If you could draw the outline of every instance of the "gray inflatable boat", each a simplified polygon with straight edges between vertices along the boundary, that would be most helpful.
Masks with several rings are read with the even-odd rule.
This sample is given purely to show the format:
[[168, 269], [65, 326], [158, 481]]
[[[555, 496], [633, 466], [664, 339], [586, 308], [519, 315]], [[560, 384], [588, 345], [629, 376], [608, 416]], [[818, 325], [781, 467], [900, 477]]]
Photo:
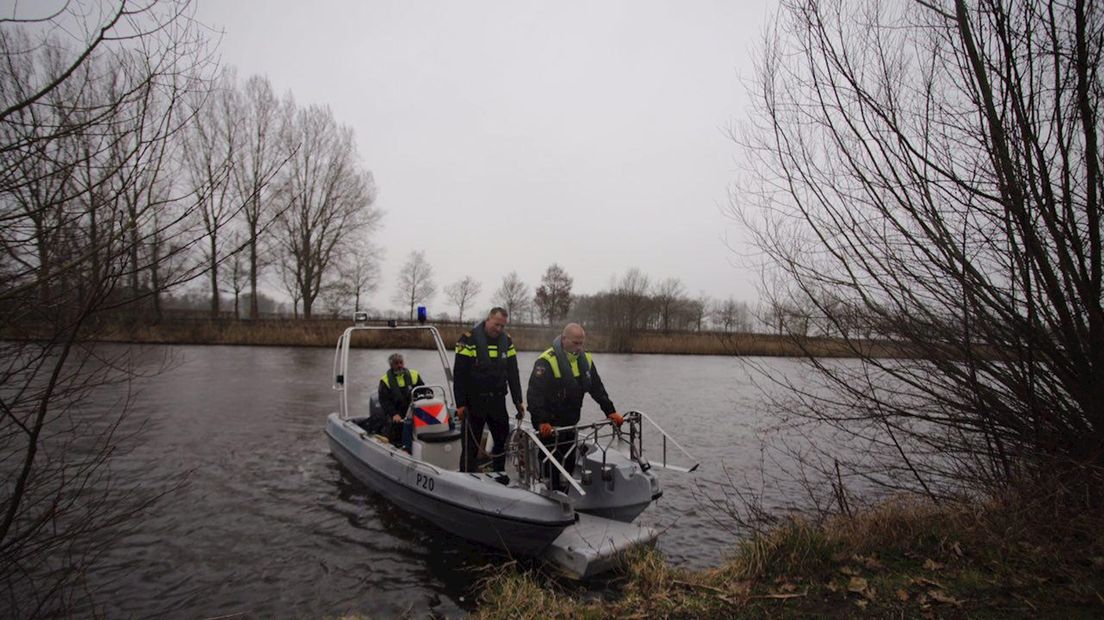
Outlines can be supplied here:
[[[654, 529], [630, 523], [662, 493], [653, 470], [658, 467], [691, 472], [697, 465], [680, 467], [666, 462], [669, 452], [689, 459], [689, 454], [644, 414], [635, 410], [625, 414], [625, 422], [619, 430], [607, 421], [561, 429], [573, 431], [576, 438], [568, 458], [575, 458], [575, 476], [568, 475], [531, 430], [515, 424], [506, 446], [488, 446], [488, 451], [507, 450], [507, 472], [458, 472], [461, 446], [460, 429], [453, 423], [455, 412], [449, 356], [437, 329], [430, 325], [374, 326], [358, 324], [345, 330], [339, 339], [334, 360], [334, 388], [339, 394], [339, 410], [328, 415], [325, 429], [332, 454], [356, 478], [403, 509], [429, 521], [451, 534], [520, 556], [545, 558], [559, 565], [569, 575], [584, 578], [611, 568], [627, 550], [653, 542], [658, 534]], [[439, 355], [446, 384], [416, 387], [407, 418], [412, 430], [408, 450], [371, 431], [373, 416], [381, 415], [373, 384], [366, 377], [356, 382], [374, 389], [368, 415], [350, 415], [348, 401], [350, 344], [359, 332], [376, 330], [421, 330], [430, 333]], [[653, 464], [643, 457], [645, 425], [661, 445], [662, 460]], [[569, 487], [566, 493], [553, 489], [545, 472], [554, 467]]]

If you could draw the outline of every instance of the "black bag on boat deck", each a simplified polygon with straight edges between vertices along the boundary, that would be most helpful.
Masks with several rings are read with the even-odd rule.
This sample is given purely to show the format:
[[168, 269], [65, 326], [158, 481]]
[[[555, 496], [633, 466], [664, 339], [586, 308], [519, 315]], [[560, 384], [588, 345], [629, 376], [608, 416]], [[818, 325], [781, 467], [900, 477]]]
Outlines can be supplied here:
[[369, 413], [369, 417], [366, 423], [363, 425], [366, 431], [373, 434], [385, 435], [387, 431], [389, 422], [382, 407], [378, 401], [378, 396], [374, 394], [370, 398]]

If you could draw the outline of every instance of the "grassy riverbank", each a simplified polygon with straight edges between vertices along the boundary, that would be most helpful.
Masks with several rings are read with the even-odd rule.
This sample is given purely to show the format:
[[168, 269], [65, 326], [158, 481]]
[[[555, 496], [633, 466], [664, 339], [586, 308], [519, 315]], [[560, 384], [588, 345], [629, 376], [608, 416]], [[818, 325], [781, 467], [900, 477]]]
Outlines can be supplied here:
[[[309, 320], [275, 319], [244, 321], [229, 319], [177, 319], [154, 323], [132, 322], [104, 322], [91, 330], [92, 339], [101, 341], [168, 344], [201, 344], [278, 346], [332, 347], [343, 330], [351, 324], [348, 320], [315, 319]], [[605, 330], [595, 328], [588, 332], [588, 349], [595, 352], [708, 355], [801, 356], [810, 351], [820, 357], [847, 357], [855, 355], [842, 341], [828, 338], [804, 338], [799, 340], [786, 336], [750, 333], [674, 331], [670, 332]], [[396, 330], [358, 335], [353, 346], [402, 349], [433, 347], [429, 334]], [[541, 351], [548, 347], [560, 328], [524, 325], [514, 325], [508, 329], [518, 350]], [[451, 347], [462, 332], [470, 328], [468, 324], [436, 324], [447, 347]], [[881, 357], [899, 353], [876, 343], [862, 343], [863, 349]], [[10, 338], [34, 338], [34, 326], [23, 326], [17, 334], [6, 334]]]
[[520, 573], [511, 566], [487, 580], [477, 618], [600, 618], [921, 617], [1031, 617], [1098, 618], [1104, 616], [1104, 534], [1100, 515], [1058, 515], [1042, 506], [988, 504], [972, 508], [942, 508], [925, 503], [892, 502], [851, 517], [837, 517], [816, 525], [800, 520], [789, 521], [734, 547], [730, 559], [716, 569], [697, 571], [670, 567], [655, 550], [630, 559], [617, 597], [595, 602], [574, 586], [535, 572]]

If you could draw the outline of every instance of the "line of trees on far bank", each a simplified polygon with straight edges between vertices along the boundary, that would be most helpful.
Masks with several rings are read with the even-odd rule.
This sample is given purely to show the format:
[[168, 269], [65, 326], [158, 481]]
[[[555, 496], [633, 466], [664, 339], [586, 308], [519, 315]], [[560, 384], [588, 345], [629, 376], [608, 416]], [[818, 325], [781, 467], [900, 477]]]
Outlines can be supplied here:
[[[834, 313], [832, 322], [814, 308], [776, 302], [758, 307], [732, 297], [716, 299], [704, 294], [690, 295], [679, 278], [654, 280], [637, 268], [630, 268], [620, 276], [612, 278], [607, 288], [592, 294], [578, 294], [573, 291], [573, 279], [562, 266], [554, 263], [548, 267], [535, 287], [529, 286], [515, 271], [505, 274], [491, 295], [491, 305], [506, 307], [514, 323], [554, 325], [574, 320], [593, 328], [630, 335], [642, 331], [676, 332], [683, 331], [761, 332], [806, 336], [862, 335], [858, 318], [849, 323], [841, 320], [842, 310]], [[483, 284], [468, 274], [441, 288], [436, 282], [432, 265], [427, 260], [423, 251], [412, 251], [398, 272], [391, 301], [398, 307], [389, 311], [372, 304], [366, 293], [376, 287], [361, 288], [361, 297], [355, 298], [343, 289], [324, 290], [320, 311], [313, 314], [326, 318], [349, 318], [352, 311], [365, 310], [373, 317], [413, 320], [418, 306], [427, 306], [436, 321], [475, 322], [487, 308], [473, 305], [484, 289]], [[170, 295], [168, 303], [172, 308], [199, 311], [210, 306], [209, 296], [200, 290]], [[258, 299], [262, 317], [288, 316], [300, 318], [294, 303], [281, 302], [260, 292]], [[222, 311], [222, 317], [238, 316]], [[250, 293], [242, 296], [252, 302]]]

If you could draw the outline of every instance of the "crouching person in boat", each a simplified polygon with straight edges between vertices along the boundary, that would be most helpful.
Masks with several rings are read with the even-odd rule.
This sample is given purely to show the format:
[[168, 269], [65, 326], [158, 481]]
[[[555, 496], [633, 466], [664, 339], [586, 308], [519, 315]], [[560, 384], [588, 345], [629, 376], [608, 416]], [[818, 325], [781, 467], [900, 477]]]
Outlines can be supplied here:
[[[584, 395], [589, 394], [597, 402], [604, 414], [619, 427], [623, 422], [623, 417], [618, 413], [603, 384], [590, 353], [584, 350], [586, 331], [578, 324], [570, 322], [553, 342], [553, 346], [542, 353], [535, 362], [528, 386], [527, 401], [533, 426], [554, 456], [569, 474], [574, 471], [576, 453], [565, 458], [575, 444], [575, 431], [554, 432], [554, 427], [575, 426], [579, 421]], [[567, 482], [560, 479], [559, 472], [549, 464], [545, 464], [544, 474], [556, 489], [566, 490]]]
[[380, 379], [378, 389], [379, 400], [387, 422], [386, 435], [393, 445], [401, 446], [409, 452], [411, 432], [403, 430], [407, 426], [405, 418], [411, 402], [411, 392], [414, 387], [425, 385], [417, 370], [406, 369], [403, 354], [393, 352], [388, 359], [389, 369]]
[[505, 329], [509, 313], [501, 307], [494, 307], [487, 318], [460, 336], [455, 348], [454, 379], [454, 392], [457, 409], [457, 417], [462, 423], [463, 437], [460, 471], [474, 472], [479, 470], [478, 454], [484, 428], [488, 427], [494, 442], [493, 467], [497, 473], [505, 469], [505, 444], [510, 429], [505, 400], [508, 389], [520, 419], [526, 409], [522, 395], [515, 347]]

